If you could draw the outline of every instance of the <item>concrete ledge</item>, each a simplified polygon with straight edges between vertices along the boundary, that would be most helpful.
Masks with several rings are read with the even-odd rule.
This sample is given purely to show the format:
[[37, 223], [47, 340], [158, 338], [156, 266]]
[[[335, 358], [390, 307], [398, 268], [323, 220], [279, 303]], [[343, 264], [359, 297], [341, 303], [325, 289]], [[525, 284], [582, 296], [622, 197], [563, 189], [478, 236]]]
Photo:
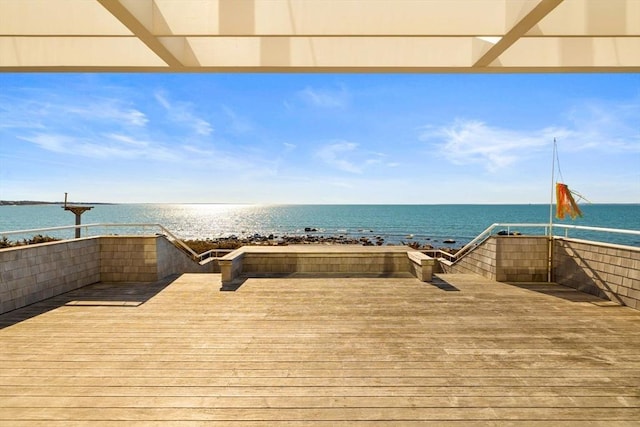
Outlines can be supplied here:
[[218, 260], [221, 271], [222, 290], [236, 290], [239, 282], [249, 277], [263, 277], [295, 274], [336, 275], [370, 275], [410, 273], [421, 281], [431, 281], [435, 264], [434, 259], [418, 251], [404, 246], [392, 247], [365, 247], [357, 245], [292, 245], [283, 247], [273, 247], [246, 246], [228, 254]]
[[426, 282], [432, 281], [435, 263], [435, 259], [432, 258], [420, 252], [416, 251], [408, 251], [407, 255], [409, 259], [412, 272], [412, 274], [420, 280]]
[[242, 271], [242, 262], [246, 253], [240, 248], [218, 259], [218, 263], [220, 268], [223, 288], [227, 287], [233, 284], [240, 275]]

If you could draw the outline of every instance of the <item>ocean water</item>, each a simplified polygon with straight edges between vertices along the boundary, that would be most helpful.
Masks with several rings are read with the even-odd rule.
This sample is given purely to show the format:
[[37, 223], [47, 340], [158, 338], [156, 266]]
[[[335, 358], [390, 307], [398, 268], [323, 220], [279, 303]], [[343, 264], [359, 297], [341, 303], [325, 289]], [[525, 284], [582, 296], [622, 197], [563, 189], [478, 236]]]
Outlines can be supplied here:
[[[105, 223], [159, 223], [182, 239], [199, 239], [235, 236], [268, 235], [282, 236], [305, 235], [306, 227], [318, 229], [313, 234], [318, 236], [383, 237], [386, 243], [415, 242], [432, 244], [437, 247], [448, 246], [441, 242], [446, 239], [455, 240], [454, 246], [461, 246], [470, 241], [493, 223], [549, 223], [549, 205], [238, 205], [216, 204], [123, 204], [103, 205], [99, 204], [82, 216], [82, 224]], [[57, 205], [28, 205], [24, 206], [0, 206], [0, 235], [6, 231], [73, 225], [76, 217]], [[554, 218], [554, 223], [636, 230], [640, 230], [640, 204], [594, 204], [581, 206], [585, 217], [560, 221]], [[628, 245], [640, 246], [640, 236], [632, 235], [587, 232], [571, 230], [568, 236]], [[514, 228], [524, 234], [543, 234], [543, 229]], [[555, 234], [564, 234], [564, 230], [556, 229]], [[42, 234], [55, 236], [55, 231]]]

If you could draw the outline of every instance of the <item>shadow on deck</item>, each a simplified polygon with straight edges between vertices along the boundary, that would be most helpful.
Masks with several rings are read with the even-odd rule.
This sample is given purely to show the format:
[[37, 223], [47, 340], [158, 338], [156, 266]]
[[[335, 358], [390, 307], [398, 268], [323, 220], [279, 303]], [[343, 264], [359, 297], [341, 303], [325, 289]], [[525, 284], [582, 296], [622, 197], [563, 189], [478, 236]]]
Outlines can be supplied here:
[[142, 282], [120, 282], [116, 283], [106, 282], [101, 282], [85, 286], [80, 288], [0, 315], [0, 329], [4, 328], [40, 315], [63, 306], [109, 306], [136, 307], [148, 301], [168, 286], [180, 276], [174, 275], [159, 281], [150, 283]]

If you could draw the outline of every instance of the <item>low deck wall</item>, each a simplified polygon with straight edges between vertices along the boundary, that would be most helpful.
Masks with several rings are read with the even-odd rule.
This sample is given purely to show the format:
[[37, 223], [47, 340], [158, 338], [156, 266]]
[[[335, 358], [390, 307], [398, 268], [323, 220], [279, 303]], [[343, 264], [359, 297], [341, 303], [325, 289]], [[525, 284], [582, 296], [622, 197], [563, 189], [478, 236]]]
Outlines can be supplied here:
[[332, 247], [292, 246], [285, 247], [243, 247], [219, 259], [222, 278], [222, 289], [235, 289], [234, 283], [242, 278], [268, 275], [305, 274], [318, 274], [357, 275], [410, 273], [421, 280], [429, 281], [432, 277], [435, 260], [417, 251], [404, 247], [372, 248], [360, 246], [350, 247], [340, 246]]
[[101, 261], [99, 240], [94, 238], [87, 238], [62, 242], [54, 242], [35, 245], [4, 249], [0, 251], [0, 314], [9, 311], [73, 290], [86, 285], [100, 281], [101, 275], [100, 267]]
[[[240, 256], [234, 252], [216, 261], [200, 265], [162, 236], [102, 236], [11, 248], [0, 250], [0, 314], [99, 281], [120, 281], [153, 282], [173, 274], [222, 272], [223, 281], [235, 280], [240, 274], [287, 274], [291, 273], [386, 274], [409, 272], [424, 281], [430, 280], [435, 267], [433, 259], [425, 256], [409, 257], [407, 249], [397, 248], [379, 252], [363, 250], [359, 253], [341, 253], [339, 248], [306, 249], [307, 253], [258, 255]], [[555, 237], [553, 245], [552, 281], [607, 298], [640, 310], [640, 248]], [[547, 280], [548, 238], [541, 236], [492, 236], [456, 263], [452, 265], [442, 265], [443, 272], [474, 273], [495, 280], [509, 282], [543, 282]]]
[[[605, 298], [640, 310], [640, 248], [602, 243], [598, 242], [554, 237], [553, 242], [551, 281]], [[549, 239], [544, 236], [492, 236], [454, 264], [441, 263], [440, 267], [445, 272], [478, 274], [493, 280], [508, 282], [546, 282], [548, 278], [548, 251]]]
[[548, 272], [548, 238], [543, 236], [492, 236], [453, 265], [442, 267], [446, 272], [459, 273], [472, 273], [481, 275], [489, 279], [506, 282], [539, 282], [547, 280]]
[[554, 280], [560, 283], [588, 293], [594, 294], [640, 310], [640, 248], [625, 246], [613, 245], [575, 239], [557, 238], [554, 242], [554, 253], [553, 262]]
[[195, 262], [185, 253], [176, 247], [163, 236], [102, 236], [16, 247], [0, 250], [0, 314], [100, 281], [109, 282], [154, 282], [170, 275], [191, 272], [210, 273], [219, 271], [218, 263], [212, 262], [202, 266]]

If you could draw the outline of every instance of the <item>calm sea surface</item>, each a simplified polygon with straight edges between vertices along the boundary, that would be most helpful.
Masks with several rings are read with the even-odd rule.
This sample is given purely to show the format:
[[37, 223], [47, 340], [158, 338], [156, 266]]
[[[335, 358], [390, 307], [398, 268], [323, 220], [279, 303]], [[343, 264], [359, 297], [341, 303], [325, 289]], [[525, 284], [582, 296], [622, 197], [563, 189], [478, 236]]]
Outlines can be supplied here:
[[[213, 204], [116, 204], [112, 205], [96, 205], [82, 216], [82, 224], [105, 223], [159, 223], [179, 237], [185, 239], [255, 235], [304, 235], [306, 227], [318, 229], [314, 235], [362, 237], [382, 236], [387, 243], [415, 241], [439, 246], [444, 239], [454, 239], [457, 247], [468, 242], [493, 223], [549, 223], [549, 205], [235, 205]], [[0, 206], [0, 233], [7, 231], [73, 225], [75, 218], [73, 214], [64, 210], [58, 205], [31, 205], [27, 206]], [[640, 204], [595, 204], [581, 206], [585, 217], [574, 220], [553, 221], [564, 224], [640, 230]], [[571, 231], [569, 236], [636, 246], [640, 246], [640, 235], [609, 234]], [[524, 234], [542, 234], [544, 230], [514, 228]], [[55, 235], [54, 231], [41, 234]], [[558, 229], [555, 234], [565, 233]]]

